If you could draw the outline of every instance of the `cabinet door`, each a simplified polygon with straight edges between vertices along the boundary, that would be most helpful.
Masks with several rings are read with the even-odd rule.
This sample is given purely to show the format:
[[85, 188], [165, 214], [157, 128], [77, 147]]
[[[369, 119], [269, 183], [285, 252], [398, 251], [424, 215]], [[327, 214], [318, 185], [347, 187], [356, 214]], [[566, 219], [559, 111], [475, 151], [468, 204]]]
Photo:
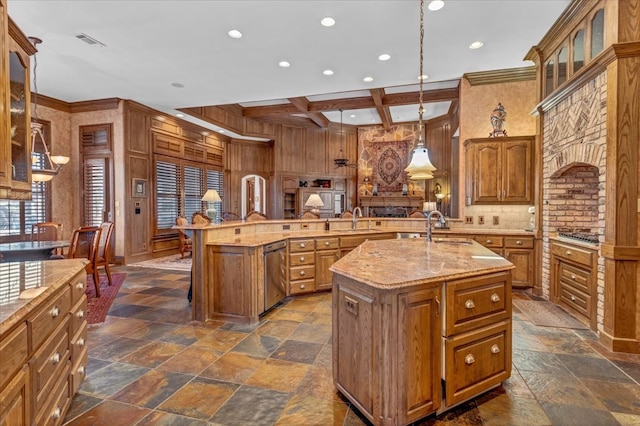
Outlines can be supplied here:
[[336, 249], [337, 250], [322, 250], [316, 252], [315, 263], [315, 272], [316, 282], [315, 286], [316, 290], [330, 290], [332, 287], [332, 281], [333, 275], [331, 271], [329, 271], [329, 267], [339, 259], [340, 251]]
[[532, 170], [532, 144], [530, 140], [522, 140], [518, 141], [506, 142], [502, 148], [503, 152], [503, 165], [502, 169], [503, 189], [503, 201], [508, 202], [514, 202], [529, 203], [532, 201], [533, 185], [532, 181], [533, 177]]
[[29, 366], [25, 365], [19, 373], [9, 382], [7, 386], [0, 391], [0, 424], [5, 425], [26, 425], [31, 424], [32, 411], [31, 410], [31, 403], [29, 370]]
[[517, 249], [505, 249], [505, 258], [515, 265], [515, 269], [512, 272], [512, 286], [516, 288], [531, 287], [533, 286], [533, 265], [534, 261], [533, 250]]
[[477, 143], [473, 152], [475, 152], [474, 165], [474, 180], [473, 203], [488, 203], [497, 202], [501, 200], [502, 186], [500, 175], [502, 165], [501, 162], [502, 158], [500, 148], [500, 144], [496, 142], [490, 143]]
[[0, 39], [0, 105], [0, 113], [2, 117], [0, 123], [0, 198], [8, 198], [8, 190], [11, 185], [11, 145], [9, 136], [10, 128], [10, 108], [7, 107], [10, 102], [8, 94], [8, 84], [7, 77], [9, 73], [6, 60], [8, 56], [8, 51], [6, 31], [8, 21], [6, 4], [6, 0], [0, 0], [0, 29], [3, 33], [2, 41]]
[[398, 348], [398, 369], [399, 393], [398, 397], [399, 413], [402, 424], [408, 424], [437, 410], [440, 405], [440, 378], [441, 348], [440, 341], [441, 331], [439, 305], [437, 298], [439, 288], [399, 295], [399, 309], [398, 334], [401, 338]]

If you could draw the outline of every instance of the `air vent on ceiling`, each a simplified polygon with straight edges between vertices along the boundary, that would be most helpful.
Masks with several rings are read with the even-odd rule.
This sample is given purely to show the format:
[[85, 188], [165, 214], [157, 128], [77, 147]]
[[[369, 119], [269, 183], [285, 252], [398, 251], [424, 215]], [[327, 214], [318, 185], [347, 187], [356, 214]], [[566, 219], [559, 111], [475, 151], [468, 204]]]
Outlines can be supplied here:
[[80, 40], [90, 45], [97, 45], [102, 47], [106, 47], [106, 45], [95, 39], [83, 33], [79, 34], [73, 35]]

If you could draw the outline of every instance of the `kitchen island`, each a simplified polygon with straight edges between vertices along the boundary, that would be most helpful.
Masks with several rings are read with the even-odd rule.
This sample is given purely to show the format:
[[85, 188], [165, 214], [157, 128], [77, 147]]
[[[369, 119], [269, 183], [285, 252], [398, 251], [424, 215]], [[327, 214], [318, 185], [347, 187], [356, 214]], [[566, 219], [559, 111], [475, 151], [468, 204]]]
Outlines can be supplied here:
[[498, 385], [511, 375], [511, 263], [473, 240], [459, 238], [428, 242], [423, 239], [405, 239], [366, 241], [330, 267], [333, 274], [333, 372], [335, 387], [375, 425], [391, 425], [408, 424], [433, 413], [444, 411]]

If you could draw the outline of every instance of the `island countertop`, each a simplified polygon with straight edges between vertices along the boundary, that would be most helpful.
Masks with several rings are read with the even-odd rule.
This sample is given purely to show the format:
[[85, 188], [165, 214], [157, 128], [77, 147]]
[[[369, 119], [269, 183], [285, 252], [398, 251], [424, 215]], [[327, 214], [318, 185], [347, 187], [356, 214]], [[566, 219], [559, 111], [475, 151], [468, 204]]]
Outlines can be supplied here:
[[397, 288], [432, 282], [440, 284], [444, 281], [509, 270], [514, 268], [513, 264], [475, 241], [463, 238], [437, 242], [427, 242], [423, 239], [372, 240], [365, 242], [329, 267], [331, 271], [366, 284], [376, 288]]

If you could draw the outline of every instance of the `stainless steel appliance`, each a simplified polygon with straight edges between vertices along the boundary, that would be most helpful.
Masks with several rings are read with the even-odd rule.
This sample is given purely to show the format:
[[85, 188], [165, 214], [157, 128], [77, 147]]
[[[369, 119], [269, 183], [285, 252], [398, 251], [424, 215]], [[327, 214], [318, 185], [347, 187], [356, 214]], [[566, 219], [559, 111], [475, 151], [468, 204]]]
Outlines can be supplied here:
[[286, 264], [285, 259], [286, 245], [286, 241], [281, 241], [263, 246], [264, 256], [264, 275], [265, 311], [270, 309], [284, 298], [286, 294], [285, 283], [286, 278], [285, 271]]

